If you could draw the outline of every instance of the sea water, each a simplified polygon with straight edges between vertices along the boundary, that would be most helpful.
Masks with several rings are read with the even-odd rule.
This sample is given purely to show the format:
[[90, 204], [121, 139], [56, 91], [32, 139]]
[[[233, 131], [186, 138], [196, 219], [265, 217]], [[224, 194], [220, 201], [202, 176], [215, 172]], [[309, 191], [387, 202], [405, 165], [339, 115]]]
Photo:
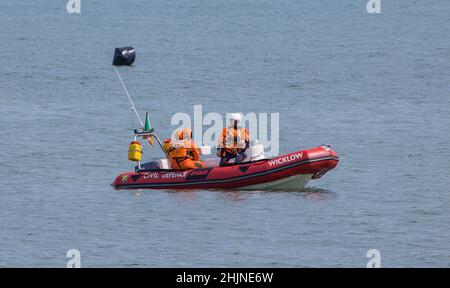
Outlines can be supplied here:
[[[78, 249], [82, 267], [108, 266], [131, 267], [231, 266], [294, 267], [366, 267], [368, 250], [378, 249], [382, 267], [429, 266], [450, 266], [450, 261], [450, 93], [450, 2], [445, 0], [421, 1], [382, 1], [381, 14], [368, 14], [365, 1], [306, 1], [302, 0], [194, 1], [157, 0], [153, 1], [81, 1], [81, 14], [67, 14], [65, 0], [24, 1], [2, 1], [0, 5], [0, 266], [66, 267], [68, 249]], [[120, 71], [140, 113], [149, 111], [154, 128], [164, 139], [172, 133], [171, 116], [178, 112], [192, 113], [194, 105], [203, 105], [204, 112], [280, 113], [280, 154], [327, 144], [337, 151], [341, 160], [338, 167], [299, 192], [229, 191], [114, 191], [110, 185], [119, 172], [133, 170], [134, 164], [127, 161], [128, 144], [132, 139], [132, 112], [111, 65], [114, 47], [131, 46], [136, 48], [136, 65]], [[144, 158], [161, 157], [159, 150], [145, 146]]]

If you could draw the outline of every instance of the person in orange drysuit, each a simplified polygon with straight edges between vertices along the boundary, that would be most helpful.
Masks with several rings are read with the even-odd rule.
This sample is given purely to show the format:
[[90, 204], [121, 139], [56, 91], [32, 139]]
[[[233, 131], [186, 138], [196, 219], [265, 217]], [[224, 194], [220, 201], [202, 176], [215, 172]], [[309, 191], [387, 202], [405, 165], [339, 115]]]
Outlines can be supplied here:
[[[248, 129], [244, 128], [238, 128], [238, 125], [241, 120], [241, 115], [237, 113], [232, 113], [230, 117], [230, 127], [224, 128], [219, 138], [217, 146], [217, 156], [221, 158], [220, 162], [220, 166], [224, 166], [232, 164], [237, 164], [242, 162], [246, 157], [245, 151], [249, 146], [249, 133]], [[230, 159], [234, 159], [234, 162], [230, 163]]]
[[178, 139], [172, 142], [169, 149], [169, 155], [171, 162], [172, 169], [177, 170], [185, 170], [197, 168], [201, 168], [205, 167], [204, 162], [200, 160], [200, 155], [198, 147], [196, 143], [192, 139], [192, 130], [186, 127], [185, 129], [177, 131], [177, 137]]

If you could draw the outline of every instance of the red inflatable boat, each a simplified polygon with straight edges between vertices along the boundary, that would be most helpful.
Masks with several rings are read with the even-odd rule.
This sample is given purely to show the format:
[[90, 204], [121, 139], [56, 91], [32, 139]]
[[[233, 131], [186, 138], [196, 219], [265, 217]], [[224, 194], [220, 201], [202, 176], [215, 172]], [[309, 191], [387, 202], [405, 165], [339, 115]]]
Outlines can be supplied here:
[[205, 168], [200, 168], [184, 171], [179, 171], [163, 169], [146, 169], [136, 172], [128, 172], [118, 175], [112, 185], [116, 189], [229, 189], [238, 188], [242, 190], [297, 190], [303, 188], [310, 179], [317, 179], [321, 177], [328, 171], [336, 167], [339, 159], [335, 151], [326, 146], [321, 146], [314, 148], [300, 151], [270, 159], [259, 160], [254, 162], [244, 163], [223, 167], [215, 165]]

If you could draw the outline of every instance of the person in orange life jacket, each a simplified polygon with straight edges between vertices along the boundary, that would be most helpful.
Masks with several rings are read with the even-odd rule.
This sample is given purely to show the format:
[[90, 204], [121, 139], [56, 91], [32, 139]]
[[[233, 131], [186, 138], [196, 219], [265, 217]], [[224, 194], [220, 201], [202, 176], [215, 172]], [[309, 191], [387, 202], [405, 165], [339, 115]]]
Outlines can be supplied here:
[[169, 151], [169, 155], [171, 162], [172, 169], [177, 170], [185, 170], [205, 167], [205, 164], [200, 159], [200, 155], [197, 144], [192, 140], [192, 130], [186, 127], [185, 129], [177, 131], [177, 140], [173, 141], [170, 145]]
[[[235, 163], [239, 163], [243, 161], [246, 157], [245, 151], [249, 146], [249, 134], [248, 129], [244, 128], [238, 128], [238, 124], [242, 121], [240, 113], [232, 113], [229, 118], [230, 122], [230, 127], [224, 128], [219, 138], [217, 146], [217, 156], [221, 158], [220, 162], [220, 166], [224, 166]], [[233, 163], [229, 163], [231, 159], [235, 159]]]

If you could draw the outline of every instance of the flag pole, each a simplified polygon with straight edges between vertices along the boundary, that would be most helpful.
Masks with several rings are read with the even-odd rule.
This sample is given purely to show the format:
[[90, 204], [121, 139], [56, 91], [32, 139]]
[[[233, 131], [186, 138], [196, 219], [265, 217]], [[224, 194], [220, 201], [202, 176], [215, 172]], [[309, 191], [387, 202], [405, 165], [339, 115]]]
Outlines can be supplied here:
[[118, 71], [116, 66], [113, 66], [116, 73], [119, 79], [126, 94], [131, 104], [132, 108], [135, 113], [140, 124], [143, 129], [145, 128], [143, 122], [142, 122], [134, 104], [130, 95]]

